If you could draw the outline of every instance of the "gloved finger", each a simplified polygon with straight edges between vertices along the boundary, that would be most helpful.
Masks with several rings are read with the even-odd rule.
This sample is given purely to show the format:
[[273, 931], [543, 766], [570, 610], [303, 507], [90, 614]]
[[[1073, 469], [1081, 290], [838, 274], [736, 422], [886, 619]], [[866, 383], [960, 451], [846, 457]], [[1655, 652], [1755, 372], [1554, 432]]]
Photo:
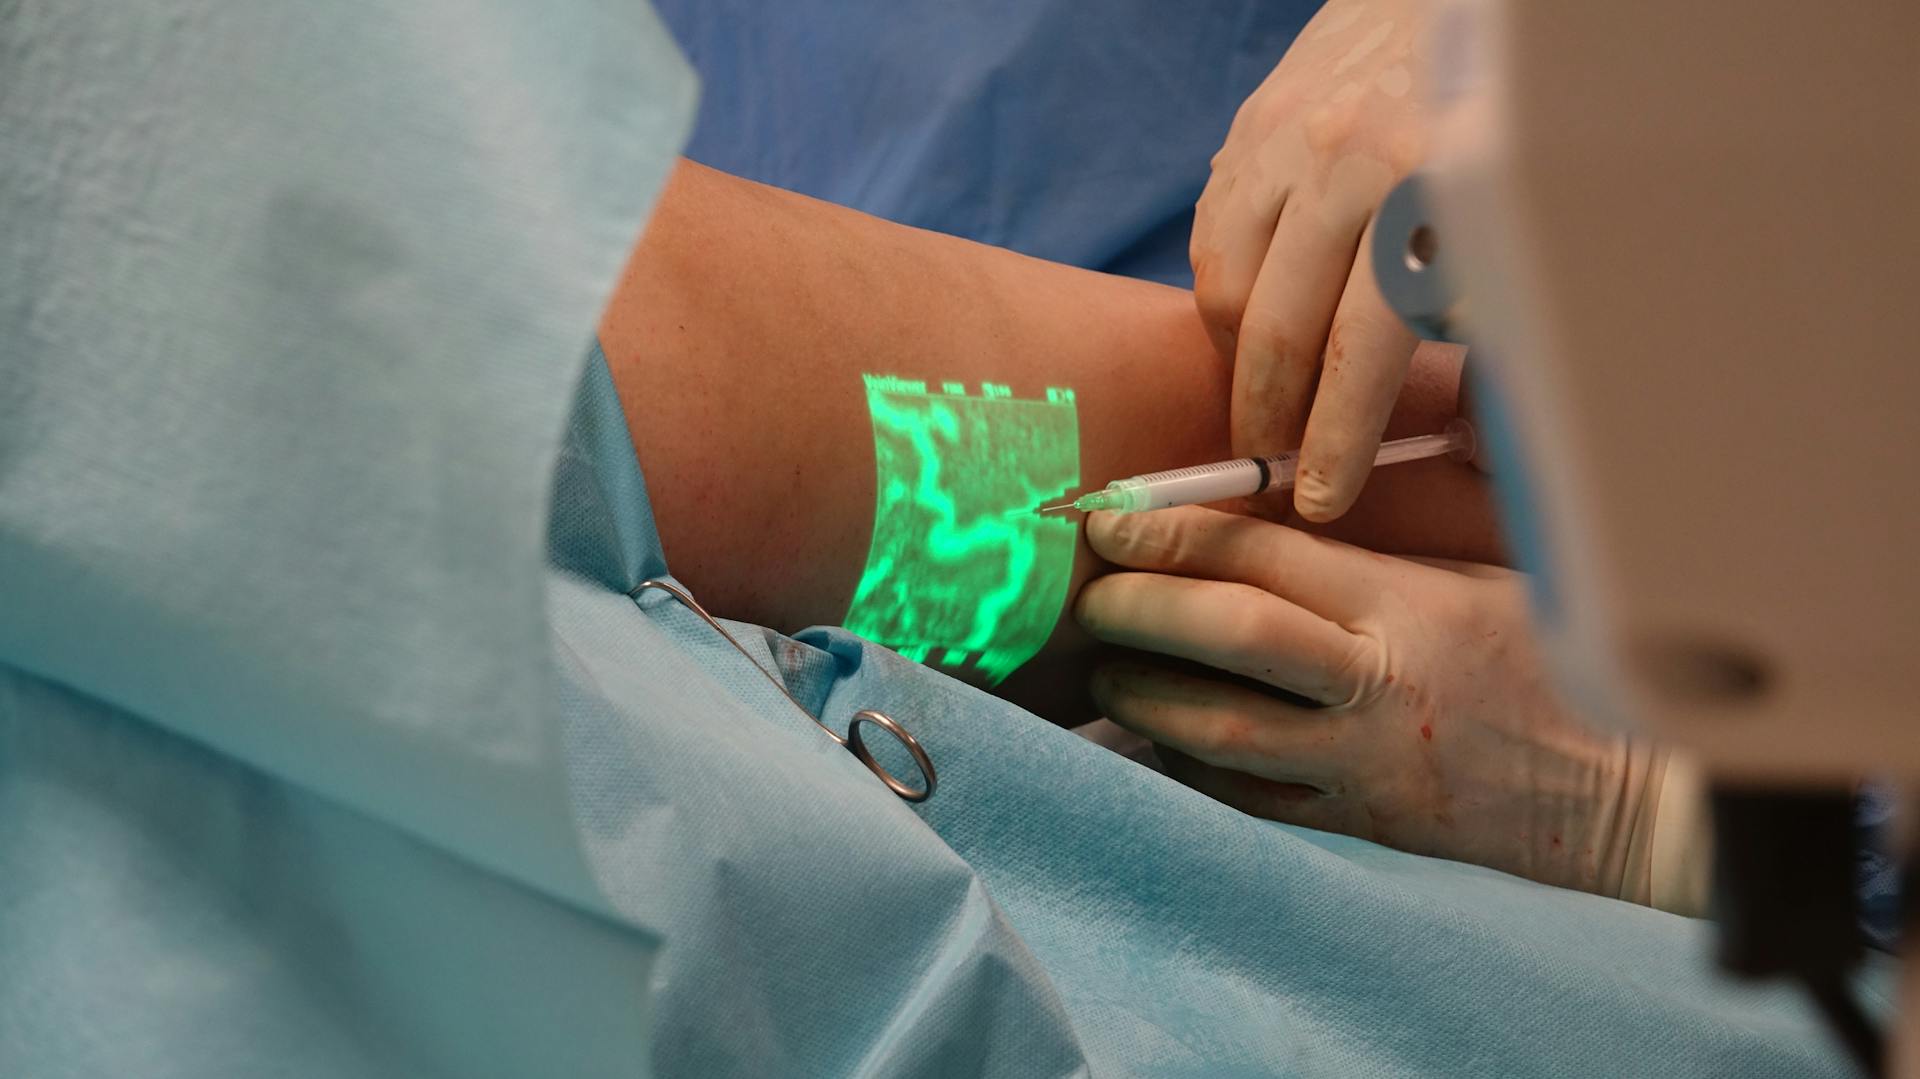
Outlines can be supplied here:
[[1195, 222], [1188, 254], [1194, 275], [1194, 299], [1204, 325], [1220, 355], [1230, 359], [1235, 355], [1241, 319], [1286, 200], [1287, 190], [1256, 160], [1244, 159], [1223, 168], [1224, 149], [1195, 209]]
[[[1303, 439], [1294, 496], [1294, 507], [1307, 521], [1326, 522], [1343, 515], [1356, 500], [1372, 468], [1372, 462], [1407, 373], [1418, 339], [1386, 305], [1367, 257], [1355, 258], [1329, 332], [1320, 378]], [[1362, 236], [1360, 251], [1368, 251], [1374, 227], [1370, 222]]]
[[1345, 772], [1345, 737], [1351, 716], [1292, 705], [1235, 684], [1132, 663], [1115, 663], [1098, 669], [1089, 688], [1103, 715], [1125, 729], [1210, 764], [1288, 782], [1337, 789]]
[[1093, 513], [1087, 518], [1086, 535], [1092, 550], [1109, 561], [1134, 569], [1252, 585], [1342, 625], [1349, 625], [1370, 611], [1395, 570], [1405, 572], [1394, 560], [1335, 541], [1257, 519], [1197, 506], [1129, 514]]
[[1472, 578], [1487, 580], [1519, 581], [1521, 575], [1513, 570], [1502, 566], [1452, 559], [1427, 556], [1405, 555], [1399, 557], [1410, 562]]
[[1166, 746], [1157, 746], [1156, 752], [1167, 774], [1183, 784], [1215, 800], [1255, 816], [1314, 829], [1372, 838], [1370, 822], [1353, 799], [1329, 794], [1313, 786], [1270, 779], [1208, 764]]
[[1078, 604], [1077, 619], [1094, 636], [1106, 642], [1187, 659], [1284, 689], [1326, 705], [1347, 706], [1367, 695], [1381, 678], [1384, 653], [1373, 640], [1353, 633], [1261, 589], [1244, 584], [1143, 573], [1119, 573], [1102, 578], [1083, 588]]
[[1294, 196], [1280, 216], [1240, 322], [1230, 409], [1232, 444], [1236, 454], [1267, 455], [1298, 447], [1312, 400], [1329, 327], [1356, 252], [1365, 216], [1337, 213]]

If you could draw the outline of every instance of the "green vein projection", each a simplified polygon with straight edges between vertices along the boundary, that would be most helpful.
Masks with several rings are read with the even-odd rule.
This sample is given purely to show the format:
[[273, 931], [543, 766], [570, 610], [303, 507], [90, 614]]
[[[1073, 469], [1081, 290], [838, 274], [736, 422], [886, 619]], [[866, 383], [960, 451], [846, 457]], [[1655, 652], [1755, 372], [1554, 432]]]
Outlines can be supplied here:
[[1047, 389], [1045, 399], [1015, 399], [1007, 386], [985, 382], [975, 397], [962, 384], [946, 382], [933, 391], [923, 382], [869, 374], [864, 379], [875, 446], [877, 498], [869, 556], [844, 624], [846, 628], [917, 661], [977, 671], [989, 685], [997, 684], [1037, 653], [1050, 634], [1067, 595], [1077, 530], [1070, 520], [1032, 514], [1033, 507], [1079, 487], [1078, 425], [1072, 389]]

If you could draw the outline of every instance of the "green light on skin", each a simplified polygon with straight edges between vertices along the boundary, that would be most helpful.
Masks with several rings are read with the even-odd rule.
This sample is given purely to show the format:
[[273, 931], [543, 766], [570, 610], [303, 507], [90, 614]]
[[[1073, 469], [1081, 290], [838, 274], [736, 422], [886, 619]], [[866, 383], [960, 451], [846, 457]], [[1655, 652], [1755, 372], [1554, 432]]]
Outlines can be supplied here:
[[937, 655], [942, 666], [996, 685], [1036, 654], [1050, 635], [1067, 596], [1077, 531], [1071, 520], [1038, 516], [1031, 509], [1080, 486], [1077, 415], [1072, 390], [1049, 389], [1045, 400], [1016, 399], [1006, 385], [983, 383], [979, 396], [968, 396], [960, 383], [944, 383], [932, 394], [924, 382], [870, 374], [864, 378], [875, 444], [876, 502], [870, 554], [843, 625], [851, 631], [922, 662]]

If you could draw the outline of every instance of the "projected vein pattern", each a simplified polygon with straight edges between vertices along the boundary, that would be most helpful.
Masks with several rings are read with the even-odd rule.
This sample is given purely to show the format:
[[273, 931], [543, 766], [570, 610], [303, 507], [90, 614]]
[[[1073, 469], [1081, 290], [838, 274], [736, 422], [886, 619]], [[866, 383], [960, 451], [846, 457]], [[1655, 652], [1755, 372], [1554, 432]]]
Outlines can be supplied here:
[[877, 497], [870, 553], [845, 622], [846, 628], [914, 659], [950, 669], [976, 669], [990, 686], [1005, 679], [1043, 646], [1066, 599], [1077, 533], [1071, 520], [1034, 516], [1032, 508], [1079, 486], [1077, 414], [1071, 389], [1048, 389], [1044, 399], [1014, 399], [1008, 386], [982, 383], [979, 395], [969, 395], [964, 384], [944, 383], [932, 392], [924, 382], [868, 374], [865, 384], [875, 444]]

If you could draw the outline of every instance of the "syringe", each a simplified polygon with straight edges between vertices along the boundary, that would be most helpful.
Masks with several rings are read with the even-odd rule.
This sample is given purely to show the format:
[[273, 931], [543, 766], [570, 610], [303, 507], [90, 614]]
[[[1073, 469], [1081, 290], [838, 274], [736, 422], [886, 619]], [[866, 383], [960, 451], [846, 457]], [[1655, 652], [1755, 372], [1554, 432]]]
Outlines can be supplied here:
[[[1147, 474], [1116, 480], [1103, 489], [1084, 494], [1069, 502], [1038, 508], [1039, 513], [1106, 510], [1126, 513], [1214, 502], [1269, 491], [1290, 489], [1294, 485], [1299, 453], [1295, 451], [1262, 458], [1244, 458]], [[1441, 433], [1391, 440], [1380, 445], [1374, 461], [1374, 467], [1447, 455], [1464, 462], [1474, 456], [1476, 434], [1466, 420], [1454, 419]]]

